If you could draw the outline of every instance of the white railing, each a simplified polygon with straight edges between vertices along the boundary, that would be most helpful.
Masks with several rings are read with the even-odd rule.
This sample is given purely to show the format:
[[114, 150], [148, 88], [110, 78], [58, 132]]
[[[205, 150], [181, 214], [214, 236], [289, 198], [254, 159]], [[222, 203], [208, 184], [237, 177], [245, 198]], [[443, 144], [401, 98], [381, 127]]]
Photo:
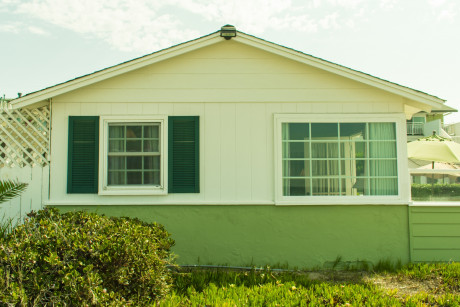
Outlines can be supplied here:
[[414, 122], [413, 123], [409, 122], [407, 124], [407, 135], [423, 135], [424, 131], [424, 123]]

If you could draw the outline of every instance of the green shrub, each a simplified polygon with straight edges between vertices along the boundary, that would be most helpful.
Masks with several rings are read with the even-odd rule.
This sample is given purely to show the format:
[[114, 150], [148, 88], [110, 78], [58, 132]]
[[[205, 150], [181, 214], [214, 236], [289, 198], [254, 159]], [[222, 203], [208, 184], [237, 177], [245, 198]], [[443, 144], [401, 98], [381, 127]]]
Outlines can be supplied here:
[[412, 184], [411, 186], [412, 198], [428, 198], [432, 195], [436, 197], [451, 197], [460, 196], [460, 184], [434, 184], [433, 186], [430, 184]]
[[55, 209], [46, 209], [29, 215], [24, 224], [17, 227], [9, 234], [0, 240], [0, 302], [21, 305], [70, 305], [81, 306], [85, 305], [122, 304], [144, 305], [164, 297], [169, 291], [171, 279], [167, 266], [171, 261], [170, 249], [174, 243], [162, 225], [145, 223], [137, 219], [123, 218], [111, 218], [83, 212], [72, 212], [61, 214]]

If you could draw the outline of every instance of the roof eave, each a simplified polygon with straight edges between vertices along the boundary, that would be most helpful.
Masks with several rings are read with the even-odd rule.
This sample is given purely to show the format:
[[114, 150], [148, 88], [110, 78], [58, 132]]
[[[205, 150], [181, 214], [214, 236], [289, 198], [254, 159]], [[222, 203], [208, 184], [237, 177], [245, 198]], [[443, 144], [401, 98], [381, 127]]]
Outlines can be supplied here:
[[164, 49], [155, 52], [130, 61], [126, 62], [85, 75], [26, 95], [11, 101], [13, 109], [21, 108], [38, 102], [47, 100], [51, 98], [88, 85], [105, 80], [109, 78], [141, 68], [147, 65], [153, 64], [182, 54], [191, 51], [210, 45], [222, 40], [218, 31], [202, 37]]
[[427, 104], [433, 108], [440, 108], [441, 104], [445, 108], [451, 108], [444, 105], [445, 100], [432, 95], [415, 90], [377, 77], [319, 58], [313, 56], [308, 54], [264, 40], [238, 31], [238, 35], [233, 39], [251, 45], [256, 45], [260, 48], [270, 52], [284, 56], [296, 61], [322, 69], [354, 80], [404, 97], [413, 100]]
[[[282, 46], [242, 32], [237, 31], [237, 36], [232, 38], [241, 43], [253, 46], [284, 57], [348, 78], [383, 90], [426, 105], [423, 109], [427, 109], [446, 110], [446, 112], [456, 112], [457, 110], [449, 107], [444, 104], [445, 100], [380, 78], [319, 58], [304, 53], [287, 47]], [[11, 104], [13, 108], [21, 108], [41, 101], [45, 101], [51, 98], [88, 85], [152, 64], [219, 42], [223, 39], [220, 35], [220, 30], [208, 35], [158, 51], [136, 59], [107, 68], [39, 91], [28, 94], [20, 98], [12, 100]]]

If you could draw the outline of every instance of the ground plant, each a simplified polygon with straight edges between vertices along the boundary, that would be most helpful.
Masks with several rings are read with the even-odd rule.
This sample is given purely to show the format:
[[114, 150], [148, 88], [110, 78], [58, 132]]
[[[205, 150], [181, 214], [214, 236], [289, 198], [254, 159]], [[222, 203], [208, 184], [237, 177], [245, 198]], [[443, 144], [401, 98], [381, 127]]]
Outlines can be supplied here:
[[365, 271], [351, 269], [344, 271], [333, 270], [317, 271], [278, 271], [267, 268], [263, 270], [238, 271], [225, 269], [195, 269], [175, 273], [173, 291], [164, 299], [159, 302], [159, 306], [456, 306], [460, 305], [459, 287], [460, 265], [456, 263], [410, 264], [400, 268], [398, 263], [389, 264], [389, 260], [385, 260]]
[[171, 282], [170, 271], [167, 267], [172, 263], [170, 250], [174, 242], [163, 226], [156, 224], [148, 224], [137, 219], [123, 218], [112, 218], [84, 212], [72, 212], [61, 214], [55, 209], [49, 208], [29, 215], [23, 224], [15, 227], [11, 232], [0, 238], [0, 305], [23, 306], [73, 306], [130, 305], [135, 306], [148, 305], [162, 298], [168, 293]]

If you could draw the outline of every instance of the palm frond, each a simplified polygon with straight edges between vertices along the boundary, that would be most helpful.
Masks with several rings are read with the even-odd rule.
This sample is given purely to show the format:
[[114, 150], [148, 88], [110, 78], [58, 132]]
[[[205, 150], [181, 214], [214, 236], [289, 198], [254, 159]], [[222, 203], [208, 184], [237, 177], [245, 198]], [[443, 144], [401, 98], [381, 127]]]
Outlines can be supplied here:
[[5, 202], [19, 195], [26, 189], [28, 184], [24, 183], [20, 183], [16, 181], [8, 180], [0, 180], [0, 203], [1, 203]]

